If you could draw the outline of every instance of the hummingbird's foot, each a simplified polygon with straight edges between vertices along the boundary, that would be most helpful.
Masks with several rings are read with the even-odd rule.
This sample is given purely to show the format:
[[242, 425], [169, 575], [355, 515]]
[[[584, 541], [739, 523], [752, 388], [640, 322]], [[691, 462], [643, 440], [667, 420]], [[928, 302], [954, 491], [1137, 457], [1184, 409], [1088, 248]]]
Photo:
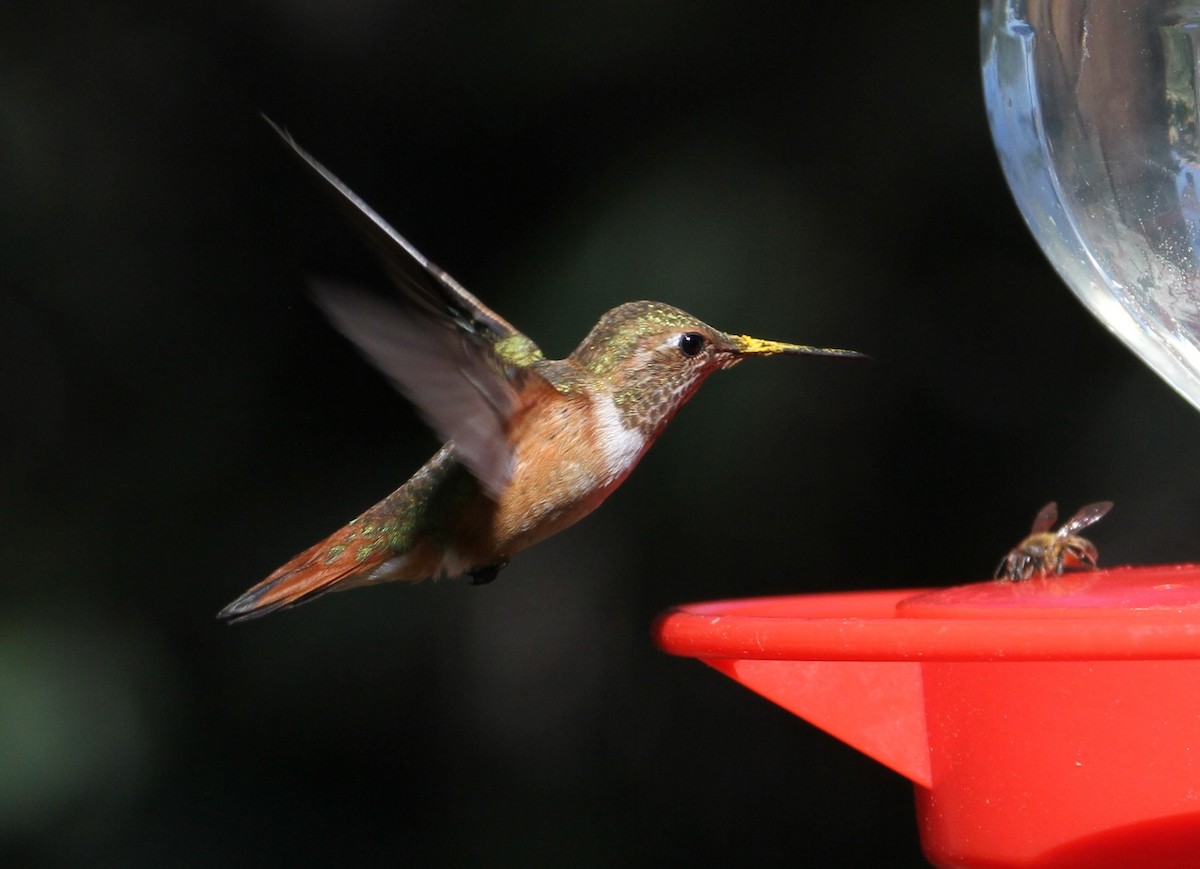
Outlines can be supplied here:
[[507, 566], [508, 561], [503, 561], [498, 563], [475, 569], [467, 572], [470, 584], [475, 586], [487, 584], [495, 580], [500, 570]]

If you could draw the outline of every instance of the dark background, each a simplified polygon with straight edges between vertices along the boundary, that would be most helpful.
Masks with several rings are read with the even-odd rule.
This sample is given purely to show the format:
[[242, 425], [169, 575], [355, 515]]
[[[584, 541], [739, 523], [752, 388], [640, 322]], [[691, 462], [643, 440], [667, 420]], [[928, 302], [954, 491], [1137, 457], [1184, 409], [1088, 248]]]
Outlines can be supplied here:
[[[4, 866], [573, 866], [734, 864], [921, 865], [908, 782], [699, 664], [659, 653], [648, 633], [655, 614], [685, 600], [983, 580], [1048, 499], [1068, 510], [1104, 498], [1118, 506], [1091, 534], [1108, 565], [1196, 559], [1198, 415], [1085, 314], [1039, 254], [1007, 192], [990, 143], [979, 80], [975, 8], [958, 0], [906, 10], [874, 3], [426, 3], [278, 1], [258, 4], [81, 4], [5, 9], [0, 45], [0, 855]], [[258, 116], [275, 118], [432, 258], [557, 356], [567, 354], [604, 310], [632, 298], [661, 298], [728, 330], [867, 351], [872, 363], [777, 358], [713, 377], [628, 482], [595, 516], [522, 556], [490, 587], [448, 582], [356, 592], [230, 628], [214, 612], [269, 571], [394, 488], [438, 446], [413, 412], [316, 312], [304, 290], [311, 274], [385, 286], [372, 257]]]

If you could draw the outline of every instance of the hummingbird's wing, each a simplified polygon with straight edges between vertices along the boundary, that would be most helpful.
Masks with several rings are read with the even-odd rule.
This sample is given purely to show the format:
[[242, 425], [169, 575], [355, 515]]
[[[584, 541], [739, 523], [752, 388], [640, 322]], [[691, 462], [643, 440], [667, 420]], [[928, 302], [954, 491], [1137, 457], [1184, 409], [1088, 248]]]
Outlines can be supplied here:
[[329, 286], [314, 287], [315, 299], [335, 324], [420, 410], [439, 435], [454, 443], [456, 456], [474, 475], [488, 494], [495, 498], [511, 478], [513, 457], [507, 434], [512, 422], [521, 409], [552, 386], [528, 366], [543, 358], [538, 346], [422, 255], [366, 203], [268, 118], [267, 122], [319, 180], [380, 255], [389, 274], [402, 293], [398, 304], [389, 304], [363, 293]]
[[390, 276], [408, 301], [433, 321], [450, 328], [464, 331], [493, 346], [501, 357], [514, 365], [526, 365], [543, 358], [536, 344], [465, 289], [447, 273], [431, 262], [331, 172], [298, 144], [289, 133], [264, 116], [263, 117], [332, 195], [352, 222], [366, 237], [381, 258]]
[[513, 452], [507, 434], [514, 417], [553, 387], [533, 369], [507, 361], [495, 352], [493, 345], [470, 332], [430, 327], [428, 318], [415, 314], [410, 307], [391, 304], [371, 295], [346, 288], [320, 285], [313, 288], [316, 301], [339, 329], [420, 409], [429, 423], [442, 437], [453, 442], [457, 458], [467, 467], [493, 499], [510, 480], [513, 469]]

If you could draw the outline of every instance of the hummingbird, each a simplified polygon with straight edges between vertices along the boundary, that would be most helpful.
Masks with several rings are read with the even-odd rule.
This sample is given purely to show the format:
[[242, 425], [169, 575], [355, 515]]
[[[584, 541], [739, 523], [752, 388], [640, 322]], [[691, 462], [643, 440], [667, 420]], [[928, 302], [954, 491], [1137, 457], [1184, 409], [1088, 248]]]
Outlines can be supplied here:
[[598, 507], [627, 477], [679, 409], [709, 375], [747, 358], [777, 354], [862, 357], [855, 351], [799, 345], [725, 333], [666, 303], [633, 301], [607, 311], [569, 357], [547, 360], [537, 345], [431, 262], [282, 129], [267, 121], [364, 234], [400, 292], [396, 303], [346, 288], [313, 287], [314, 298], [336, 327], [413, 403], [445, 443], [407, 482], [337, 531], [295, 556], [221, 610], [218, 616], [231, 622], [257, 617], [316, 598], [326, 592], [389, 582], [466, 575], [472, 584], [490, 583], [518, 552], [570, 526]]

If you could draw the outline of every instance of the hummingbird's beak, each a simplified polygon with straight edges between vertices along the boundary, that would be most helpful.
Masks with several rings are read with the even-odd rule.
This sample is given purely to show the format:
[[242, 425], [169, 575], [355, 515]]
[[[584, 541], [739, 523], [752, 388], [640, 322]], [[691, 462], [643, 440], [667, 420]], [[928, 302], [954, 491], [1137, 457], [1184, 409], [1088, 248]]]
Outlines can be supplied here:
[[740, 335], [728, 335], [735, 353], [738, 357], [757, 356], [766, 356], [780, 354], [833, 356], [851, 358], [867, 358], [865, 354], [855, 351], [832, 348], [823, 348], [779, 342]]

